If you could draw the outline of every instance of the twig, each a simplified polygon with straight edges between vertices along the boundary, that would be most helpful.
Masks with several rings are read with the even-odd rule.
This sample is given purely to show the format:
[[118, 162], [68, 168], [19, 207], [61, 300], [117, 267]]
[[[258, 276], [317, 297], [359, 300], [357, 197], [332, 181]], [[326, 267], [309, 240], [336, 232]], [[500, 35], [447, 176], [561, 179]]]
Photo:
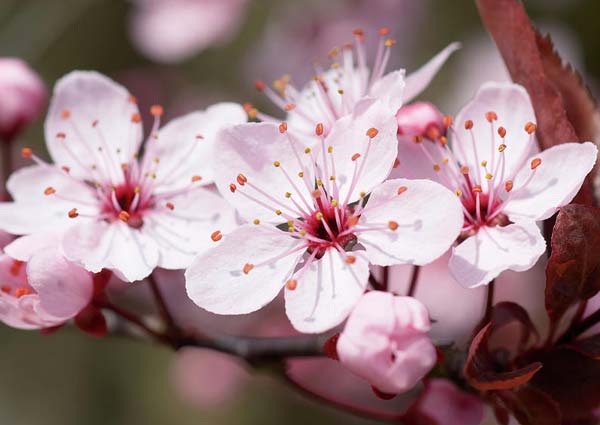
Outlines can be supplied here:
[[167, 345], [171, 345], [171, 340], [164, 335], [151, 328], [143, 322], [143, 320], [134, 314], [110, 302], [106, 301], [99, 306], [101, 307], [110, 311], [111, 311], [121, 318], [135, 325], [141, 329], [146, 333], [152, 338], [158, 342]]
[[413, 297], [416, 292], [421, 267], [419, 266], [413, 266], [411, 275], [410, 284], [407, 294], [407, 296]]
[[157, 282], [153, 274], [152, 274], [146, 279], [148, 279], [159, 313], [166, 327], [167, 331], [167, 335], [174, 343], [178, 340], [180, 336], [180, 330], [171, 314], [164, 298]]
[[599, 309], [575, 325], [570, 327], [568, 331], [558, 340], [556, 345], [559, 345], [570, 342], [596, 324], [600, 322], [600, 309]]

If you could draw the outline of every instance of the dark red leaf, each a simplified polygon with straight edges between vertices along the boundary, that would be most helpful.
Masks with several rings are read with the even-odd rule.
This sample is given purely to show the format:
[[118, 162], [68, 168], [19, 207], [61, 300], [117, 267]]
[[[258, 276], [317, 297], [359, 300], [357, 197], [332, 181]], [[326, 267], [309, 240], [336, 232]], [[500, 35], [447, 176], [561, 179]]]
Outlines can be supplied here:
[[43, 336], [49, 336], [54, 334], [64, 327], [65, 324], [61, 324], [59, 325], [47, 328], [42, 329], [40, 330], [40, 334]]
[[539, 334], [527, 311], [522, 307], [516, 303], [507, 301], [495, 304], [492, 313], [492, 320], [494, 327], [498, 328], [506, 324], [516, 321], [521, 325], [521, 337], [519, 343], [519, 345], [522, 349], [529, 341], [532, 334], [535, 338], [535, 342], [539, 341]]
[[557, 403], [547, 394], [529, 385], [527, 385], [515, 391], [503, 391], [496, 394], [504, 403], [521, 425], [561, 425], [561, 412]]
[[579, 340], [576, 340], [568, 346], [582, 354], [600, 361], [600, 334], [599, 334]]
[[547, 312], [554, 322], [558, 321], [568, 308], [579, 301], [591, 298], [600, 290], [600, 246], [600, 209], [596, 208], [576, 205], [570, 205], [561, 209], [557, 217], [551, 241], [552, 253], [546, 269], [546, 280], [545, 301]]
[[93, 305], [90, 305], [83, 309], [74, 319], [75, 324], [79, 329], [88, 334], [95, 337], [105, 337], [108, 331], [106, 320], [101, 310]]
[[[558, 144], [589, 140], [598, 127], [598, 116], [589, 93], [576, 74], [572, 73], [568, 67], [563, 67], [560, 57], [554, 52], [551, 43], [541, 37], [532, 25], [521, 1], [515, 0], [477, 0], [477, 4], [482, 20], [495, 41], [513, 80], [526, 88], [530, 96], [536, 113], [537, 125], [537, 135], [541, 145], [545, 149]], [[574, 202], [593, 205], [593, 193], [590, 175]]]

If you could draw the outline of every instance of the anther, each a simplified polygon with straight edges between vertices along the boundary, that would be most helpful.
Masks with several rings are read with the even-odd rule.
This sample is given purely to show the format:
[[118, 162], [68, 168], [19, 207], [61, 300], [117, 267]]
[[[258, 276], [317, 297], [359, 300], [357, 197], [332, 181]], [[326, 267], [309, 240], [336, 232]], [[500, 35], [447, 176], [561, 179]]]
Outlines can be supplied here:
[[535, 124], [531, 122], [527, 122], [524, 128], [527, 133], [531, 135], [532, 134], [536, 131], [536, 124]]
[[405, 186], [400, 186], [397, 191], [397, 195], [401, 195], [402, 193], [406, 192], [408, 188]]
[[439, 142], [442, 146], [448, 145], [447, 144], [448, 142], [446, 137], [444, 136], [442, 136], [438, 138]]
[[383, 37], [387, 36], [391, 32], [390, 28], [386, 27], [381, 27], [378, 32], [381, 37]]
[[93, 121], [92, 122], [92, 127], [95, 128], [96, 128], [99, 122], [97, 119]]
[[191, 177], [191, 181], [193, 182], [197, 182], [203, 179], [202, 178], [202, 177], [198, 175], [195, 175]]
[[274, 161], [273, 165], [277, 168], [280, 167], [281, 163], [278, 161]]
[[285, 105], [284, 110], [288, 112], [291, 111], [296, 108], [296, 105], [292, 103]]
[[205, 139], [203, 138], [205, 137], [201, 134], [196, 134], [195, 138], [199, 140]]
[[354, 153], [356, 154], [352, 155], [351, 159], [353, 160], [351, 161], [355, 161], [359, 158], [360, 158], [361, 155], [358, 153]]
[[32, 294], [32, 290], [28, 288], [26, 288], [20, 287], [15, 290], [15, 296], [18, 298], [20, 298], [26, 295]]
[[308, 147], [306, 148], [305, 148], [304, 152], [305, 154], [309, 154], [311, 151], [312, 150]]
[[322, 220], [323, 218], [323, 214], [321, 212], [317, 212], [315, 215], [315, 218], [318, 220]]
[[393, 165], [393, 168], [397, 168], [400, 164], [400, 162], [398, 158], [396, 158]]
[[423, 136], [419, 135], [415, 135], [413, 138], [414, 143], [421, 143], [423, 140]]
[[356, 216], [350, 216], [348, 219], [348, 224], [349, 226], [353, 226], [357, 224], [359, 220], [360, 219]]
[[460, 169], [461, 174], [466, 175], [470, 174], [469, 173], [469, 167], [467, 166], [462, 166]]
[[490, 173], [486, 173], [485, 177], [487, 180], [491, 180], [493, 177], [494, 176]]
[[286, 283], [286, 288], [289, 290], [295, 290], [297, 286], [297, 280], [293, 279], [289, 279]]
[[56, 191], [53, 187], [49, 186], [44, 190], [44, 194], [47, 195], [51, 195], [55, 193]]
[[433, 167], [434, 171], [439, 172], [441, 169], [440, 165], [438, 164], [434, 164]]
[[499, 127], [497, 131], [501, 138], [504, 138], [506, 134], [506, 129], [503, 127]]
[[483, 160], [482, 162], [481, 160], [481, 165], [482, 167], [486, 167], [487, 165], [487, 160]]
[[537, 168], [542, 162], [541, 158], [534, 158], [531, 162], [531, 169], [533, 170]]
[[78, 213], [76, 208], [72, 208], [68, 213], [68, 217], [71, 218], [75, 218], [79, 216], [79, 213]]
[[293, 195], [289, 192], [285, 192], [285, 197], [287, 198], [289, 198]]
[[265, 86], [264, 82], [261, 80], [256, 80], [255, 83], [255, 88], [259, 91], [263, 91]]
[[354, 264], [356, 261], [356, 257], [352, 255], [347, 255], [345, 261], [349, 264]]
[[456, 189], [454, 193], [459, 197], [462, 196], [462, 191], [460, 189]]
[[65, 173], [69, 173], [70, 172], [70, 168], [67, 166], [62, 166], [61, 168]]
[[327, 151], [329, 152], [327, 153], [332, 153], [333, 149], [333, 146], [328, 146]]
[[4, 293], [9, 294], [11, 292], [11, 288], [7, 285], [4, 285], [0, 287], [0, 291], [2, 291]]
[[229, 186], [229, 188], [232, 194], [233, 193], [235, 192], [237, 188], [235, 184], [231, 183]]
[[276, 211], [275, 209], [275, 214], [277, 215], [281, 215], [282, 213], [283, 212], [279, 209], [277, 209]]
[[323, 135], [324, 129], [323, 125], [322, 123], [318, 123], [316, 126], [315, 131], [316, 135], [320, 136]]
[[243, 270], [244, 274], [248, 274], [254, 267], [254, 265], [250, 263], [246, 263], [243, 268]]
[[118, 216], [119, 219], [124, 222], [128, 222], [130, 218], [130, 214], [129, 213], [125, 211], [121, 211]]
[[287, 128], [287, 123], [283, 122], [279, 125], [279, 132], [282, 133], [282, 134], [286, 132], [288, 127]]
[[384, 44], [385, 44], [386, 47], [390, 47], [396, 44], [396, 40], [394, 39], [387, 39]]
[[317, 189], [312, 191], [311, 196], [315, 199], [317, 199], [321, 197], [322, 196], [322, 192], [319, 190]]
[[464, 126], [466, 130], [469, 130], [473, 128], [473, 122], [472, 120], [469, 120], [465, 121], [465, 122]]
[[163, 107], [160, 105], [152, 105], [150, 109], [150, 111], [151, 115], [155, 117], [159, 117], [163, 115], [164, 111]]
[[240, 173], [237, 177], [237, 181], [240, 186], [244, 186], [247, 181], [247, 179], [245, 175]]
[[485, 113], [486, 120], [491, 123], [492, 122], [497, 120], [498, 118], [497, 114], [495, 112], [491, 111]]
[[472, 192], [475, 193], [481, 193], [482, 191], [482, 189], [480, 185], [475, 185], [474, 187], [473, 185]]
[[170, 202], [168, 202], [164, 205], [170, 210], [174, 210], [174, 204]]
[[220, 230], [219, 230], [212, 232], [211, 237], [212, 241], [217, 242], [221, 240], [223, 236]]
[[513, 182], [510, 180], [509, 180], [505, 182], [505, 188], [506, 192], [510, 192], [512, 190], [513, 186]]
[[71, 114], [70, 110], [63, 110], [61, 113], [61, 118], [66, 120], [66, 119], [70, 118]]
[[260, 224], [260, 220], [257, 218], [253, 220], [253, 224], [258, 225]]
[[141, 121], [141, 117], [139, 113], [133, 113], [131, 117], [131, 122], [136, 123], [140, 123]]
[[449, 115], [445, 115], [442, 120], [442, 122], [444, 126], [446, 129], [450, 127], [453, 123], [453, 117]]
[[505, 148], [506, 150], [506, 146], [505, 144], [501, 144], [500, 146], [499, 144], [498, 151], [500, 152], [504, 152]]
[[372, 127], [367, 130], [366, 135], [371, 139], [375, 138], [377, 136], [378, 132], [379, 131], [375, 128]]
[[133, 104], [137, 104], [137, 98], [135, 96], [131, 95], [128, 98], [128, 102]]
[[388, 224], [388, 228], [393, 231], [395, 231], [399, 226], [397, 222], [395, 221], [389, 221]]
[[31, 158], [32, 154], [32, 150], [29, 148], [23, 148], [21, 152], [22, 157], [26, 159], [27, 159]]

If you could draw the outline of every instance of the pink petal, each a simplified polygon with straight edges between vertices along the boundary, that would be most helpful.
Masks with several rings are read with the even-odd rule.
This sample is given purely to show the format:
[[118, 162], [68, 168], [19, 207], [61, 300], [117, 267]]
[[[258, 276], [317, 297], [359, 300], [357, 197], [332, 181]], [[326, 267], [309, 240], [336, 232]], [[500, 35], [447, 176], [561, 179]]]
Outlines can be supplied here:
[[41, 250], [48, 249], [58, 245], [60, 240], [60, 232], [54, 231], [44, 231], [42, 232], [37, 232], [30, 235], [22, 236], [16, 239], [4, 248], [4, 251], [12, 258], [22, 261], [29, 261], [32, 255]]
[[402, 69], [391, 72], [374, 82], [369, 92], [369, 96], [381, 100], [391, 111], [397, 111], [402, 107], [403, 103], [404, 90], [406, 85], [405, 78], [405, 70]]
[[157, 180], [160, 184], [160, 190], [177, 189], [188, 185], [192, 176], [201, 174], [202, 180], [197, 184], [208, 184], [213, 183], [214, 178], [212, 169], [214, 144], [217, 131], [227, 125], [239, 124], [247, 121], [247, 115], [240, 105], [233, 103], [220, 103], [211, 106], [203, 111], [193, 112], [170, 122], [159, 131], [157, 139], [150, 141], [145, 154], [149, 160], [160, 159], [160, 166], [157, 172]]
[[[598, 151], [596, 146], [590, 142], [583, 143], [566, 143], [552, 147], [529, 159], [526, 166], [518, 173], [514, 180], [514, 191], [504, 210], [512, 221], [529, 220], [544, 220], [550, 217], [561, 207], [569, 203], [580, 189], [586, 176], [591, 170], [596, 162]], [[520, 189], [532, 172], [529, 165], [534, 158], [539, 158], [542, 162], [536, 169], [533, 177], [522, 190]]]
[[[286, 288], [285, 293], [286, 311], [287, 315], [295, 329], [304, 333], [320, 333], [331, 329], [344, 321], [365, 290], [369, 276], [368, 262], [363, 253], [359, 251], [351, 252], [357, 260], [352, 264], [348, 264], [345, 260], [345, 255], [341, 254], [333, 249], [328, 249], [322, 258], [313, 262], [306, 271], [300, 271], [294, 276], [297, 280], [297, 287], [293, 291]], [[302, 278], [298, 276], [302, 273]]]
[[[443, 254], [457, 238], [463, 224], [463, 212], [457, 197], [447, 189], [437, 183], [425, 180], [396, 179], [387, 181], [374, 189], [371, 195], [357, 227], [378, 227], [383, 229], [376, 231], [366, 231], [358, 234], [359, 243], [365, 246], [367, 255], [371, 263], [378, 265], [390, 265], [404, 263], [423, 265], [431, 262]], [[391, 221], [399, 225], [394, 231], [388, 228]], [[405, 188], [405, 191], [398, 195], [399, 188]]]
[[[398, 135], [398, 163], [397, 167], [393, 168], [390, 174], [390, 178], [429, 179], [447, 185], [447, 179], [444, 179], [441, 173], [434, 170], [434, 163], [428, 158], [431, 157], [436, 164], [441, 164], [443, 157], [442, 151], [435, 146], [432, 141], [424, 140], [420, 143], [415, 143], [413, 135]], [[424, 148], [427, 151], [428, 155], [423, 152]]]
[[[325, 170], [327, 166], [331, 171], [331, 155], [335, 164], [335, 177], [339, 188], [340, 200], [345, 200], [350, 190], [355, 168], [364, 167], [356, 179], [356, 183], [349, 197], [351, 202], [359, 199], [361, 192], [368, 193], [388, 176], [397, 153], [397, 143], [396, 139], [397, 125], [393, 112], [382, 102], [371, 99], [365, 99], [357, 104], [352, 114], [337, 120], [324, 143], [326, 149], [332, 145], [332, 155], [325, 153], [325, 160], [328, 165], [323, 165], [323, 155], [317, 155], [317, 162], [321, 169]], [[371, 140], [367, 133], [372, 127], [378, 131], [376, 136]], [[354, 154], [360, 154], [359, 158], [353, 161]]]
[[215, 247], [196, 258], [186, 272], [186, 286], [189, 297], [199, 306], [211, 312], [219, 314], [245, 314], [258, 310], [275, 298], [291, 274], [302, 252], [299, 250], [288, 255], [283, 255], [300, 246], [302, 242], [291, 237], [286, 233], [270, 227], [253, 225], [245, 225], [224, 236]]
[[107, 77], [96, 72], [86, 71], [74, 71], [61, 78], [56, 84], [46, 120], [45, 127], [46, 145], [55, 163], [60, 166], [68, 166], [72, 175], [98, 180], [92, 173], [91, 166], [96, 165], [98, 172], [105, 177], [112, 176], [118, 182], [120, 164], [129, 161], [138, 150], [142, 139], [142, 125], [131, 118], [139, 112], [137, 106], [131, 99], [127, 90]]
[[422, 92], [429, 84], [433, 78], [449, 57], [453, 53], [460, 48], [460, 43], [454, 42], [449, 45], [435, 56], [428, 62], [420, 68], [412, 73], [408, 74], [406, 78], [406, 85], [404, 89], [403, 99], [405, 104], [408, 103]]
[[[285, 197], [285, 192], [290, 192], [294, 198], [298, 199], [302, 196], [310, 201], [312, 192], [298, 175], [301, 168], [297, 157], [303, 162], [305, 181], [314, 184], [313, 167], [310, 163], [310, 156], [304, 153], [304, 145], [298, 139], [292, 148], [286, 134], [280, 133], [277, 125], [266, 123], [248, 123], [227, 128], [218, 133], [217, 138], [214, 165], [216, 183], [223, 196], [235, 206], [242, 216], [248, 220], [258, 218], [262, 221], [280, 223], [286, 220], [274, 213], [277, 208], [294, 216], [299, 215], [291, 213], [295, 208], [291, 200]], [[243, 174], [249, 182], [275, 199], [276, 201], [265, 199], [264, 195], [247, 185], [243, 186], [237, 182], [238, 174]], [[251, 200], [239, 192], [243, 192], [268, 204], [269, 208]], [[286, 177], [284, 171], [288, 174], [298, 189], [297, 191]], [[237, 191], [233, 194], [230, 189], [231, 184], [237, 185]], [[276, 161], [281, 165], [278, 167], [273, 166]]]
[[443, 379], [433, 379], [426, 382], [426, 387], [423, 394], [419, 400], [416, 409], [435, 421], [439, 425], [480, 425], [483, 419], [484, 413], [484, 405], [481, 399], [473, 395], [462, 391], [455, 385], [451, 381]]
[[[529, 97], [525, 89], [520, 84], [489, 82], [482, 85], [473, 99], [456, 115], [454, 128], [458, 137], [452, 134], [453, 152], [462, 164], [470, 167], [474, 170], [481, 169], [480, 162], [486, 160], [491, 164], [499, 160], [498, 146], [503, 143], [507, 146], [504, 152], [505, 166], [504, 176], [507, 181], [523, 166], [527, 157], [538, 150], [535, 138], [531, 138], [524, 128], [528, 122], [536, 122], [534, 111]], [[486, 119], [486, 112], [495, 112], [498, 118], [492, 125]], [[500, 126], [504, 127], [506, 134], [504, 140], [498, 135], [497, 130]], [[473, 121], [473, 126], [471, 131], [465, 129], [465, 123], [468, 119]], [[477, 156], [473, 147], [472, 134], [475, 141]]]
[[450, 272], [461, 285], [471, 288], [486, 284], [495, 278], [504, 270], [524, 271], [531, 268], [545, 251], [545, 242], [538, 227], [532, 222], [525, 222], [521, 223], [511, 224], [504, 227], [482, 227], [475, 235], [470, 237], [454, 248], [449, 263]]

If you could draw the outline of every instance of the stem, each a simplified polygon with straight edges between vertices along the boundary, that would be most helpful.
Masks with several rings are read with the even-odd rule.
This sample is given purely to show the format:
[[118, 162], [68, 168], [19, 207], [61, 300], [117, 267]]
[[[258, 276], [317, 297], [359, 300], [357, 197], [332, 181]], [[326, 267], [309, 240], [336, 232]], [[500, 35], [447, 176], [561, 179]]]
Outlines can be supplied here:
[[6, 190], [6, 185], [9, 177], [13, 170], [12, 152], [13, 148], [13, 143], [11, 139], [0, 139], [1, 152], [0, 153], [2, 157], [2, 179], [3, 189]]
[[489, 284], [487, 290], [486, 308], [485, 311], [483, 320], [484, 324], [484, 325], [490, 321], [493, 307], [493, 301], [495, 289], [495, 280], [492, 280]]
[[575, 325], [570, 327], [570, 329], [557, 341], [557, 345], [567, 343], [571, 341], [583, 333], [596, 324], [600, 322], [600, 309], [599, 309]]
[[146, 279], [148, 279], [159, 313], [167, 329], [167, 335], [171, 340], [174, 344], [178, 341], [180, 334], [180, 330], [171, 314], [164, 298], [157, 282], [153, 274], [152, 274]]
[[412, 271], [409, 289], [408, 288], [407, 296], [413, 297], [416, 292], [421, 267], [419, 266], [413, 266]]
[[158, 332], [151, 328], [143, 322], [143, 320], [134, 314], [118, 306], [107, 301], [100, 304], [100, 307], [111, 311], [123, 319], [135, 325], [141, 329], [145, 332], [151, 337], [158, 342], [166, 345], [170, 345], [171, 341], [164, 335]]
[[389, 266], [387, 266], [383, 268], [383, 275], [382, 284], [384, 291], [387, 291], [389, 286], [389, 278], [390, 270]]

